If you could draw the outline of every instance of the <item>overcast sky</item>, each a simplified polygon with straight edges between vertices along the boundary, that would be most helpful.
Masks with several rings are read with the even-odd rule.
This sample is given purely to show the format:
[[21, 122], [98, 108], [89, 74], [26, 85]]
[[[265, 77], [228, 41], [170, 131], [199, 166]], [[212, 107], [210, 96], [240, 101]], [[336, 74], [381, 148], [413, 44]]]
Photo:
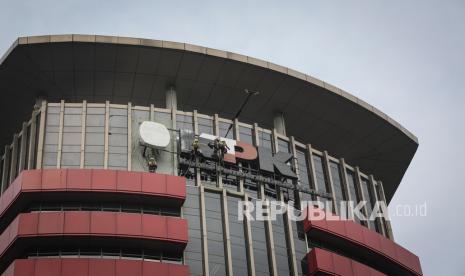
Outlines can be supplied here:
[[425, 275], [465, 275], [465, 215], [461, 196], [464, 192], [465, 156], [465, 92], [463, 86], [465, 78], [465, 1], [439, 0], [381, 0], [359, 1], [344, 0], [268, 1], [128, 1], [42, 1], [0, 0], [0, 53], [4, 52], [18, 36], [72, 33], [117, 35], [179, 41], [231, 51], [260, 58], [304, 72], [344, 89], [382, 110], [402, 124], [419, 138], [420, 146], [390, 206], [391, 214], [398, 204], [411, 205], [427, 203], [427, 217], [392, 217], [395, 241], [419, 255]]

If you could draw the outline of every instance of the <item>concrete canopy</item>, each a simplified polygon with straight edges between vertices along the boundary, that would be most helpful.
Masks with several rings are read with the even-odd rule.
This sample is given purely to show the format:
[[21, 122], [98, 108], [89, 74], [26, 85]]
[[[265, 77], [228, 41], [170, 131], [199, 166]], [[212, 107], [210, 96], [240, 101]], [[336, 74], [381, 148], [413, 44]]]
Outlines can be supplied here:
[[277, 112], [284, 112], [287, 134], [320, 150], [327, 150], [330, 155], [344, 158], [348, 164], [359, 167], [365, 173], [372, 174], [383, 183], [388, 203], [398, 186], [418, 146], [418, 139], [398, 123], [371, 105], [338, 88], [300, 72], [268, 62], [239, 54], [183, 43], [133, 38], [86, 35], [53, 35], [18, 38], [0, 61], [0, 108], [3, 128], [0, 135], [2, 144], [10, 143], [14, 132], [19, 130], [22, 122], [29, 117], [36, 98], [41, 97], [51, 102], [63, 99], [69, 102], [101, 102], [108, 100], [113, 103], [165, 106], [165, 90], [173, 85], [177, 92], [178, 109], [185, 111], [197, 110], [201, 113], [210, 114], [218, 113], [220, 117], [232, 118], [246, 96], [243, 89], [257, 90], [261, 94], [253, 97], [239, 119], [244, 122], [255, 123], [270, 129], [273, 123], [273, 115]]

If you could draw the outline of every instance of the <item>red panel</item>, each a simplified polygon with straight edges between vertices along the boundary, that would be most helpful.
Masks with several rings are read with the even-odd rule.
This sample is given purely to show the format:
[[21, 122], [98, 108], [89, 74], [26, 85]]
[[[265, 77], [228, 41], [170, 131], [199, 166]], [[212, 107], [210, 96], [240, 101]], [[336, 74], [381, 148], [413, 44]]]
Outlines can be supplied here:
[[364, 239], [363, 238], [363, 231], [364, 227], [353, 221], [346, 221], [345, 224], [346, 231], [347, 237], [349, 237], [356, 242], [363, 243]]
[[64, 232], [70, 234], [85, 234], [90, 232], [90, 212], [80, 211], [69, 211], [65, 213], [64, 224]]
[[116, 233], [116, 217], [117, 213], [99, 212], [91, 212], [91, 233], [100, 234], [112, 233]]
[[137, 236], [141, 235], [142, 222], [141, 220], [142, 216], [137, 214], [123, 213], [118, 213], [116, 219], [117, 223], [116, 226], [117, 234], [124, 235], [128, 235]]
[[45, 213], [40, 213], [39, 217], [39, 221], [38, 234], [46, 235], [48, 234], [52, 234], [63, 233], [64, 219], [64, 213], [62, 212], [49, 212]]
[[61, 273], [60, 275], [73, 276], [88, 276], [89, 264], [89, 260], [87, 259], [61, 259], [62, 264], [60, 265], [62, 266]]
[[327, 220], [326, 223], [327, 230], [332, 232], [338, 235], [342, 235], [345, 236], [346, 234], [345, 225], [345, 221], [339, 220]]
[[66, 258], [62, 259], [56, 258], [51, 259], [19, 259], [14, 261], [2, 276], [88, 276], [178, 276], [189, 276], [188, 267], [184, 265], [144, 261], [140, 260], [128, 260], [92, 259]]
[[381, 249], [382, 247], [383, 253], [384, 251], [386, 255], [394, 260], [398, 259], [397, 258], [396, 253], [396, 247], [395, 243], [388, 239], [380, 239]]
[[36, 261], [35, 266], [35, 276], [61, 276], [61, 263], [60, 259], [41, 259], [40, 261]]
[[166, 187], [167, 191], [168, 194], [184, 198], [186, 195], [186, 179], [183, 177], [167, 175]]
[[19, 216], [15, 219], [19, 221], [18, 231], [18, 235], [24, 236], [37, 234], [36, 233], [38, 232], [39, 218], [39, 213], [30, 213], [26, 214], [23, 214]]
[[332, 255], [330, 252], [316, 248], [315, 247], [312, 251], [314, 252], [315, 256], [316, 263], [315, 264], [319, 271], [322, 271], [333, 272], [334, 266], [333, 262]]
[[146, 174], [142, 174], [142, 191], [145, 193], [161, 194], [165, 194], [166, 192], [166, 175], [162, 174], [148, 173], [144, 173]]
[[42, 171], [42, 189], [53, 190], [64, 190], [66, 187], [66, 170], [56, 169], [48, 169]]
[[141, 174], [138, 172], [118, 171], [117, 174], [117, 190], [121, 191], [140, 192], [141, 192]]
[[1, 205], [2, 211], [8, 208], [11, 203], [14, 200], [13, 195], [13, 189], [11, 189], [11, 185], [7, 190], [5, 190], [1, 196], [2, 202], [1, 200]]
[[101, 169], [103, 170], [92, 170], [92, 189], [95, 190], [108, 190], [112, 191], [116, 190], [116, 171], [106, 170]]
[[120, 260], [116, 262], [116, 276], [142, 276], [142, 262], [138, 261], [122, 260]]
[[[169, 270], [169, 275], [172, 276], [187, 276], [189, 275], [189, 271], [188, 266], [184, 265], [170, 265], [168, 266]], [[145, 274], [144, 276], [146, 276]]]
[[[381, 235], [367, 228], [352, 221], [345, 220], [341, 221], [307, 219], [304, 224], [305, 231], [310, 235], [320, 233], [326, 233], [325, 238], [330, 239], [337, 238], [338, 242], [347, 247], [355, 248], [371, 255], [378, 262], [382, 262], [390, 266], [398, 266], [407, 272], [418, 275], [422, 275], [419, 259], [415, 255]], [[313, 209], [309, 207], [309, 213]]]
[[353, 273], [355, 276], [364, 275], [362, 276], [368, 275], [366, 276], [370, 275], [371, 268], [367, 266], [357, 262], [352, 262]]
[[23, 175], [22, 184], [22, 190], [40, 190], [42, 187], [42, 170], [26, 170], [21, 173]]
[[115, 266], [116, 260], [100, 259], [89, 259], [89, 276], [115, 276], [116, 272], [115, 270]]
[[90, 190], [92, 186], [92, 170], [80, 169], [68, 169], [67, 178], [67, 189], [70, 190]]
[[142, 222], [142, 235], [147, 237], [152, 236], [161, 237], [165, 238], [168, 236], [167, 229], [167, 217], [148, 215], [144, 215]]
[[[143, 262], [142, 267], [142, 275], [145, 276], [169, 276], [169, 267], [167, 264], [163, 264], [158, 262]], [[172, 274], [175, 275], [179, 275], [177, 274]], [[180, 276], [183, 274], [179, 274]]]
[[332, 254], [333, 262], [333, 271], [337, 274], [339, 275], [350, 276], [354, 275], [352, 271], [351, 260], [345, 257], [336, 254]]
[[363, 229], [363, 234], [364, 246], [368, 246], [372, 249], [377, 251], [381, 250], [380, 235], [381, 237], [381, 235], [365, 227]]
[[167, 232], [168, 234], [170, 239], [175, 239], [181, 241], [187, 242], [188, 238], [188, 229], [187, 220], [171, 217], [167, 217]]

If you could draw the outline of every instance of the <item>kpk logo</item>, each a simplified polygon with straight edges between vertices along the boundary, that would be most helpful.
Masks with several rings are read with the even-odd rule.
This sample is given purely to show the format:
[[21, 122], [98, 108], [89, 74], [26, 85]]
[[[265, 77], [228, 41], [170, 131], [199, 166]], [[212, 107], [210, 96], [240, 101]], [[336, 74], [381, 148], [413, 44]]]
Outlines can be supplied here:
[[[294, 179], [298, 178], [291, 168], [289, 163], [293, 157], [290, 153], [284, 152], [273, 153], [270, 149], [258, 146], [258, 147], [244, 142], [203, 133], [197, 136], [190, 131], [181, 130], [178, 143], [181, 153], [190, 156], [200, 157], [203, 159], [216, 161], [220, 163], [233, 165], [239, 162], [247, 162], [256, 164], [261, 172], [271, 174], [278, 174], [286, 178]], [[139, 132], [142, 144], [148, 147], [156, 149], [164, 149], [169, 145], [171, 138], [168, 129], [162, 124], [149, 121], [145, 121], [140, 125]]]

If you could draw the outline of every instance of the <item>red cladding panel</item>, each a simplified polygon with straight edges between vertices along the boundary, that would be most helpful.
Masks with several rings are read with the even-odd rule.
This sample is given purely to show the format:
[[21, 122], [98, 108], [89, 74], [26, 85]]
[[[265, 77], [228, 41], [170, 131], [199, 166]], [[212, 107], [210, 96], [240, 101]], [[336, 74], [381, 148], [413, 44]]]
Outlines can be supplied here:
[[18, 231], [18, 235], [25, 236], [30, 235], [34, 235], [39, 232], [38, 231], [39, 219], [39, 213], [29, 213], [27, 214], [23, 214], [19, 216], [15, 219], [19, 221]]
[[116, 262], [116, 276], [130, 276], [128, 275], [135, 276], [142, 276], [142, 262], [138, 261], [122, 260]]
[[42, 187], [42, 170], [26, 170], [21, 173], [23, 175], [22, 184], [22, 190], [40, 190]]
[[363, 227], [363, 241], [364, 246], [369, 246], [372, 250], [379, 251], [381, 250], [381, 245], [380, 241], [381, 235], [377, 233], [373, 230], [371, 230], [365, 227]]
[[10, 266], [1, 276], [189, 276], [188, 266], [183, 265], [164, 263], [141, 261], [143, 260], [130, 260], [88, 259], [64, 259], [55, 258], [51, 259], [19, 259], [14, 261]]
[[117, 213], [97, 212], [91, 212], [91, 233], [99, 234], [112, 233], [116, 233], [116, 217]]
[[185, 198], [186, 194], [186, 179], [183, 177], [167, 175], [167, 179], [166, 183], [167, 189], [167, 193], [174, 196], [181, 197]]
[[106, 170], [101, 169], [97, 170], [93, 170], [92, 173], [92, 189], [95, 190], [99, 190], [112, 191], [116, 190], [116, 171]]
[[35, 271], [34, 275], [37, 276], [61, 276], [61, 260], [59, 259], [40, 259], [42, 260], [36, 262], [35, 265]]
[[314, 248], [307, 254], [308, 270], [310, 275], [317, 275], [352, 276], [368, 276], [373, 275], [380, 276], [385, 275], [367, 266], [357, 262], [349, 258], [318, 248]]
[[347, 237], [349, 237], [354, 241], [358, 243], [362, 244], [364, 240], [363, 237], [363, 231], [364, 227], [355, 222], [351, 221], [346, 221], [345, 224], [346, 231]]
[[316, 248], [311, 251], [314, 251], [315, 266], [318, 268], [318, 271], [323, 271], [332, 272], [334, 268], [333, 260], [332, 259], [332, 255], [330, 252]]
[[[169, 276], [169, 268], [170, 266], [157, 262], [143, 262], [142, 267], [142, 275], [145, 276]], [[173, 275], [189, 275], [187, 274], [170, 274]]]
[[153, 236], [166, 238], [168, 236], [167, 229], [167, 218], [165, 217], [160, 216], [144, 215], [144, 217], [142, 221], [142, 235], [145, 236]]
[[138, 236], [141, 234], [142, 222], [142, 216], [138, 214], [124, 213], [117, 213], [116, 219], [117, 223], [116, 225], [117, 227], [117, 234], [122, 235]]
[[35, 262], [25, 259], [20, 259], [15, 261], [14, 272], [14, 276], [30, 275], [34, 275], [35, 273]]
[[142, 191], [145, 193], [161, 194], [165, 194], [166, 192], [166, 182], [167, 176], [163, 174], [154, 174], [150, 173], [152, 174], [142, 174]]
[[[166, 275], [175, 276], [187, 276], [189, 275], [189, 271], [188, 266], [184, 265], [170, 265], [169, 267], [168, 265], [169, 274]], [[151, 274], [148, 275], [152, 276]], [[155, 274], [152, 275], [155, 276]], [[144, 276], [146, 276], [145, 274]]]
[[48, 169], [42, 171], [42, 189], [51, 190], [64, 190], [66, 187], [66, 170], [56, 169]]
[[181, 220], [177, 218], [173, 217], [167, 217], [167, 232], [169, 236], [170, 239], [173, 239], [178, 240], [183, 242], [187, 242], [188, 240], [188, 227], [187, 220]]
[[333, 264], [333, 271], [337, 274], [339, 275], [350, 276], [354, 275], [352, 271], [352, 269], [351, 260], [345, 257], [336, 254], [332, 254]]
[[137, 172], [119, 171], [117, 173], [117, 190], [122, 191], [136, 192], [140, 193], [141, 191], [141, 173]]
[[116, 272], [116, 260], [96, 259], [89, 259], [89, 276], [115, 276]]
[[4, 215], [8, 208], [16, 201], [20, 201], [25, 193], [42, 192], [86, 191], [91, 192], [112, 192], [138, 194], [167, 197], [180, 200], [184, 200], [186, 196], [185, 178], [183, 177], [141, 172], [131, 172], [95, 169], [46, 169], [42, 170], [24, 170], [3, 194], [0, 198], [0, 219]]
[[64, 226], [64, 232], [70, 234], [86, 234], [90, 232], [90, 212], [80, 211], [69, 211], [65, 213]]
[[[352, 247], [357, 247], [358, 249], [370, 254], [377, 258], [381, 262], [386, 262], [392, 265], [396, 265], [405, 269], [416, 275], [422, 275], [420, 263], [418, 257], [407, 250], [381, 235], [376, 232], [369, 229], [352, 221], [344, 220], [339, 221], [310, 219], [307, 218], [304, 224], [305, 231], [311, 235], [315, 232], [322, 232], [339, 239], [339, 242]], [[307, 212], [312, 212], [311, 206]]]
[[47, 235], [51, 234], [52, 235], [60, 233], [60, 234], [63, 233], [64, 219], [64, 213], [62, 212], [50, 212], [48, 213], [40, 213], [39, 217], [39, 221], [38, 234], [41, 235]]
[[92, 186], [92, 170], [86, 169], [68, 169], [67, 178], [67, 189], [70, 190], [91, 190]]
[[89, 260], [87, 259], [61, 259], [61, 267], [62, 267], [60, 276], [61, 275], [72, 276], [88, 276], [89, 268]]

